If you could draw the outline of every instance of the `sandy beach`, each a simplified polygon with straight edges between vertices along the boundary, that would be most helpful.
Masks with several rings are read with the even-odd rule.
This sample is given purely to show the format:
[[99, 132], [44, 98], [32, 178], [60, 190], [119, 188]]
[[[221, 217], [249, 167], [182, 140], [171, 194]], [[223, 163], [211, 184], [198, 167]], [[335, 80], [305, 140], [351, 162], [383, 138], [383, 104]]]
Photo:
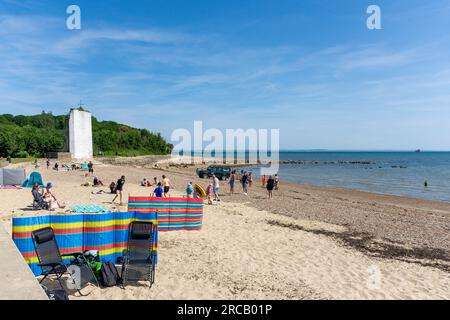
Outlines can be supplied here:
[[[450, 299], [450, 203], [445, 203], [346, 190], [283, 183], [270, 201], [259, 182], [255, 180], [248, 196], [242, 194], [238, 184], [235, 188], [239, 194], [229, 196], [227, 182], [223, 181], [221, 187], [222, 202], [209, 207], [205, 203], [203, 229], [199, 232], [169, 232], [159, 234], [159, 262], [154, 286], [150, 289], [144, 285], [101, 289], [91, 288], [89, 296], [80, 298], [75, 295], [71, 299], [377, 299]], [[138, 186], [142, 178], [152, 179], [166, 173], [174, 185], [173, 195], [183, 195], [187, 182], [192, 181], [206, 185], [207, 181], [195, 178], [195, 167], [172, 167], [161, 169], [143, 168], [96, 163], [95, 175], [105, 183], [104, 190], [122, 174], [126, 176], [125, 194], [148, 196], [153, 189]], [[52, 181], [57, 198], [72, 204], [95, 204], [104, 206], [114, 211], [124, 211], [128, 207], [111, 204], [113, 196], [109, 194], [91, 194], [99, 189], [80, 185], [92, 180], [79, 171], [47, 171], [42, 162], [41, 169], [44, 181]], [[37, 214], [28, 208], [32, 201], [29, 189], [19, 190], [1, 190], [0, 213], [2, 222], [11, 230], [11, 217]], [[28, 174], [35, 169], [30, 165], [25, 165]], [[64, 215], [64, 209], [57, 212]]]

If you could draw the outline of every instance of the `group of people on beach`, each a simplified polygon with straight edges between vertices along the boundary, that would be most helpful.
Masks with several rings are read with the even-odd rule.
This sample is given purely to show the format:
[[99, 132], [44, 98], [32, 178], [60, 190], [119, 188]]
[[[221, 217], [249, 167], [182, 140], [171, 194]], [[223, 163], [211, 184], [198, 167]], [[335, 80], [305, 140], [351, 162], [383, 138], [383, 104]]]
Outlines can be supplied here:
[[270, 175], [268, 179], [267, 179], [266, 175], [263, 175], [262, 178], [262, 187], [267, 189], [269, 197], [269, 199], [273, 198], [273, 190], [279, 190], [279, 184], [280, 182], [278, 174], [273, 175], [275, 176]]
[[65, 204], [57, 199], [55, 195], [52, 191], [53, 185], [49, 182], [41, 192], [41, 186], [37, 183], [33, 185], [32, 192], [33, 200], [36, 205], [42, 208], [47, 209], [50, 211], [61, 208], [65, 208]]
[[[213, 174], [211, 177], [211, 181], [208, 185], [206, 191], [206, 196], [209, 204], [213, 204], [213, 200], [212, 196], [214, 196], [214, 201], [220, 202], [219, 192], [220, 184], [218, 177]], [[267, 180], [266, 174], [262, 176], [262, 187], [267, 189], [268, 193], [269, 199], [273, 198], [273, 190], [279, 190], [280, 180], [278, 174], [273, 175], [275, 176], [269, 176]], [[240, 182], [244, 195], [248, 195], [249, 190], [252, 186], [253, 182], [252, 172], [247, 172], [241, 169], [241, 177]], [[229, 194], [231, 195], [235, 194], [235, 185], [237, 178], [238, 180], [236, 170], [233, 170], [230, 175], [229, 182], [228, 180], [229, 188]], [[186, 190], [189, 198], [190, 196], [190, 186], [193, 186], [191, 181]]]
[[[92, 161], [88, 161], [90, 162], [84, 162], [80, 165], [73, 163], [69, 165], [64, 163], [61, 167], [66, 169], [66, 171], [73, 171], [80, 170], [87, 171], [86, 175], [84, 176], [93, 176], [94, 174], [94, 165]], [[57, 162], [55, 162], [52, 169], [56, 171], [60, 171], [60, 164]], [[46, 166], [47, 170], [50, 170], [51, 164], [50, 159], [46, 159]], [[39, 166], [37, 162], [37, 160], [35, 160], [35, 168], [37, 169]]]
[[170, 196], [171, 184], [170, 180], [166, 175], [162, 175], [162, 179], [160, 180], [156, 177], [153, 178], [153, 183], [149, 180], [147, 178], [143, 178], [141, 182], [141, 186], [146, 187], [155, 187], [155, 188], [152, 193], [153, 198], [154, 197], [168, 197]]

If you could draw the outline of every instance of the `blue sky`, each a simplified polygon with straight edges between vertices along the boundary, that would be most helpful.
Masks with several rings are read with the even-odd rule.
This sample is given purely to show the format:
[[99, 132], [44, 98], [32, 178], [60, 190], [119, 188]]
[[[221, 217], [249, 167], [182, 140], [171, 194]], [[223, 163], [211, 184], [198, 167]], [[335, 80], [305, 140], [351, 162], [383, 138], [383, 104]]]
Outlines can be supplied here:
[[[168, 138], [173, 130], [179, 128], [192, 129], [194, 120], [204, 120], [204, 128], [279, 128], [282, 149], [343, 149], [376, 150], [385, 149], [408, 150], [419, 148], [431, 150], [450, 150], [450, 1], [437, 0], [428, 2], [411, 0], [381, 1], [348, 0], [332, 1], [252, 1], [217, 0], [175, 1], [166, 0], [128, 1], [54, 1], [0, 0], [0, 113], [35, 114], [44, 110], [59, 114], [65, 113], [82, 99], [88, 109], [100, 120], [112, 120], [160, 132]], [[367, 30], [366, 25], [366, 10], [369, 4], [380, 5], [382, 12], [382, 30]], [[66, 29], [66, 7], [74, 3], [81, 7], [82, 30]]]

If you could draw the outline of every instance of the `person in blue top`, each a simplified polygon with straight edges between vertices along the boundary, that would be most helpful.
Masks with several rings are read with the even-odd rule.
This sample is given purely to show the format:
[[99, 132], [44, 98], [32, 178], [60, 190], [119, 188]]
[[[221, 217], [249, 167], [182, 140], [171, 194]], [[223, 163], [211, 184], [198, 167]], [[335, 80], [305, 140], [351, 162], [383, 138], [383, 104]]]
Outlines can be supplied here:
[[161, 182], [159, 182], [156, 189], [154, 190], [152, 195], [153, 197], [162, 198], [164, 193], [164, 191], [161, 185]]
[[192, 198], [193, 190], [194, 192], [192, 182], [189, 182], [186, 188], [187, 199], [188, 198]]

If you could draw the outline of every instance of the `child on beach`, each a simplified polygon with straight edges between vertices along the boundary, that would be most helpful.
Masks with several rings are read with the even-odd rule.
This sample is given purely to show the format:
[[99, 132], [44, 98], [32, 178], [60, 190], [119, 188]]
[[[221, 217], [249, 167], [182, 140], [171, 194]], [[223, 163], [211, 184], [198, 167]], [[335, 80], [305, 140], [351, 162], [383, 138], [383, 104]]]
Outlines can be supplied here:
[[162, 198], [163, 196], [164, 191], [162, 187], [160, 182], [159, 182], [156, 189], [153, 192], [152, 197]]
[[116, 185], [115, 182], [111, 182], [110, 186], [109, 184], [110, 193], [113, 194], [115, 193], [115, 189]]
[[194, 192], [192, 182], [189, 182], [186, 188], [187, 199], [188, 198], [192, 198], [193, 190]]
[[213, 203], [211, 197], [212, 184], [210, 183], [207, 188], [206, 190], [206, 194], [208, 201], [208, 205], [212, 205]]
[[266, 187], [266, 175], [263, 175], [262, 178], [262, 186], [263, 188]]

